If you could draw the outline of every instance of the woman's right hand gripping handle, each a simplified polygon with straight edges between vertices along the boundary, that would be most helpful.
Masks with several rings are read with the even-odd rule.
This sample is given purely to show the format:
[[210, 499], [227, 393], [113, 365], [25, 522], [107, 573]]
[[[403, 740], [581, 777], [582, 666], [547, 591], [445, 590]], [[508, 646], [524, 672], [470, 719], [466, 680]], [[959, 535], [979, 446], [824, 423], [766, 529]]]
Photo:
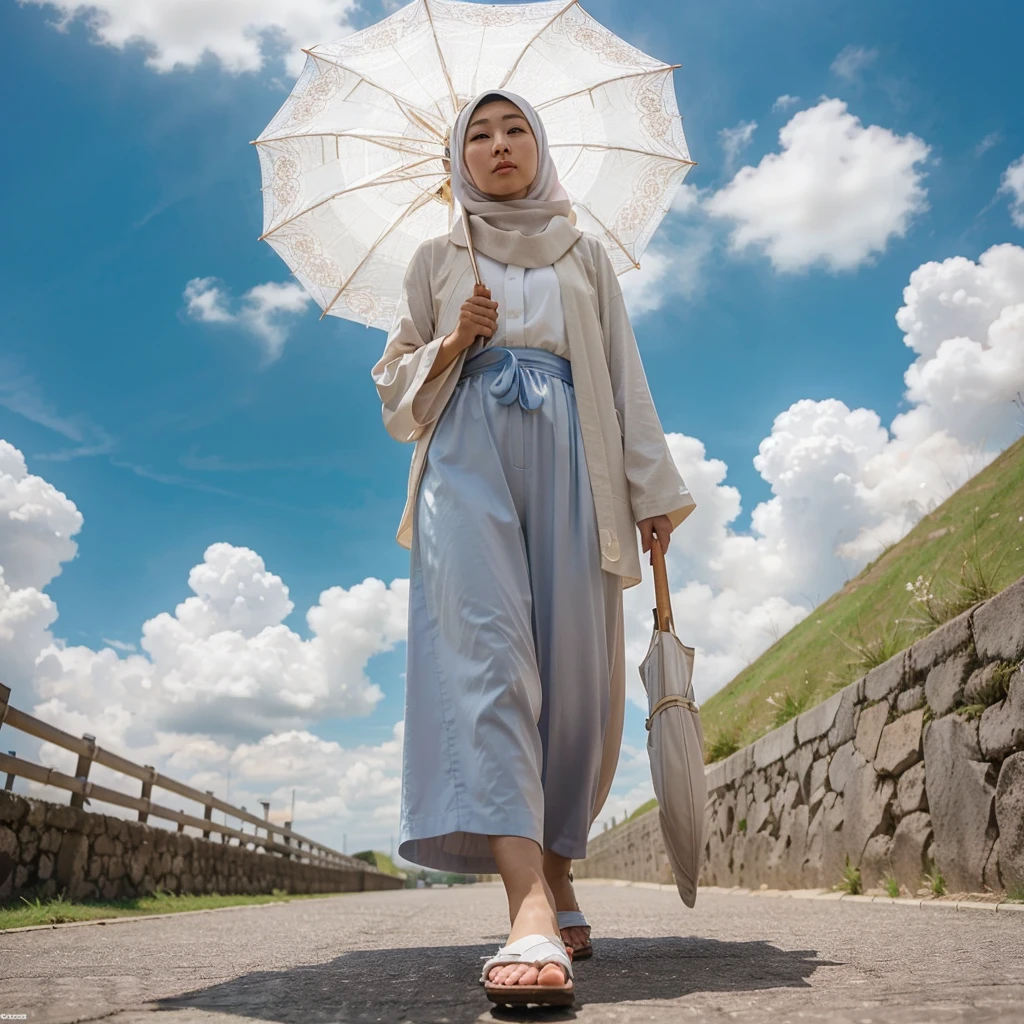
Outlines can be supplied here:
[[461, 305], [458, 322], [454, 330], [444, 338], [427, 380], [435, 379], [456, 357], [459, 353], [473, 344], [477, 337], [492, 338], [497, 328], [497, 314], [498, 304], [490, 299], [490, 290], [481, 284], [476, 284], [472, 295]]

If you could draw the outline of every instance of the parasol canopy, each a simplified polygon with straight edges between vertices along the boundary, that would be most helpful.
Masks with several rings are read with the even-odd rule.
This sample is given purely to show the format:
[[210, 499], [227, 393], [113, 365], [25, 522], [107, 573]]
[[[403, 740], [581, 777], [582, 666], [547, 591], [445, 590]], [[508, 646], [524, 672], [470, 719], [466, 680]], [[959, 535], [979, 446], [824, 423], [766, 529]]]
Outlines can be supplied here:
[[610, 32], [581, 9], [577, 0], [498, 5], [440, 0], [414, 0], [379, 23], [331, 43], [306, 49], [307, 62], [289, 97], [255, 143], [260, 158], [264, 201], [263, 238], [273, 247], [324, 312], [388, 330], [392, 323], [409, 259], [420, 243], [450, 230], [454, 211], [443, 149], [462, 105], [489, 88], [503, 88], [526, 97], [543, 118], [560, 180], [573, 203], [577, 227], [602, 239], [617, 273], [635, 268], [691, 165], [671, 79], [674, 67], [647, 55]]

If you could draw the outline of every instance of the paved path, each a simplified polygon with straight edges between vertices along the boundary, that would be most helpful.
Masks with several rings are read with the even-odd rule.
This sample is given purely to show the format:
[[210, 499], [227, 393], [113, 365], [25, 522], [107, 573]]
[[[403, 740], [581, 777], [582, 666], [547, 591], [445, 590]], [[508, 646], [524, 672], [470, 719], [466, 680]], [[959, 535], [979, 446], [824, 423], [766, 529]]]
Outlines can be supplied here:
[[105, 1021], [116, 1024], [236, 1024], [240, 1021], [371, 1024], [463, 1024], [499, 1020], [729, 1024], [948, 1024], [954, 1022], [1024, 1022], [1024, 915], [855, 903], [701, 894], [696, 909], [688, 912], [673, 892], [580, 881], [576, 891], [595, 928], [595, 957], [577, 965], [577, 1004], [573, 1012], [493, 1011], [476, 982], [481, 961], [505, 938], [504, 895], [497, 885], [360, 894], [213, 913], [0, 935], [0, 1013], [23, 1013], [36, 1022]]

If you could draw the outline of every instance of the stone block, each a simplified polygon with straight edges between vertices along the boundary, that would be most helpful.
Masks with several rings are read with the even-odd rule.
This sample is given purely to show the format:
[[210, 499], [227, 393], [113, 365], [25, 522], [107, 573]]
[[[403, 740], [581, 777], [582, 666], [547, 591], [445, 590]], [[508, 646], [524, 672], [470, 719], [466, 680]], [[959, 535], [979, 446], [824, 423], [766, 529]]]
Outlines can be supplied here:
[[1024, 658], [1024, 577], [973, 611], [972, 624], [976, 648], [982, 661], [997, 660], [1016, 662]]
[[953, 655], [933, 666], [926, 677], [925, 686], [926, 698], [929, 706], [936, 715], [943, 715], [950, 711], [962, 697], [964, 686], [972, 663], [970, 653], [965, 651]]
[[62, 832], [56, 828], [47, 828], [42, 834], [40, 838], [39, 849], [44, 852], [58, 852], [62, 837]]
[[921, 761], [903, 772], [898, 779], [896, 797], [894, 808], [897, 815], [902, 818], [917, 811], [927, 810], [927, 799], [925, 781], [925, 763]]
[[896, 707], [898, 714], [904, 714], [924, 705], [926, 701], [924, 687], [923, 685], [918, 685], [899, 694], [897, 698]]
[[67, 889], [71, 898], [80, 898], [78, 886], [84, 879], [88, 858], [88, 837], [82, 833], [69, 831], [64, 833], [57, 856], [55, 876], [58, 886]]
[[27, 803], [15, 794], [5, 790], [0, 790], [0, 824], [17, 825], [26, 815], [28, 808]]
[[864, 678], [864, 700], [869, 701], [881, 701], [899, 692], [904, 687], [907, 657], [906, 651], [902, 651], [892, 657], [882, 664], [870, 670]]
[[823, 787], [828, 777], [829, 765], [831, 758], [831, 754], [817, 759], [812, 764], [809, 777], [809, 788], [813, 794]]
[[1003, 693], [996, 692], [998, 688], [997, 679], [1006, 669], [1005, 663], [996, 661], [988, 663], [976, 669], [970, 674], [964, 687], [964, 703], [969, 704], [982, 704], [989, 705], [1004, 697]]
[[927, 848], [932, 839], [933, 834], [930, 816], [924, 812], [913, 812], [901, 820], [895, 829], [890, 855], [890, 862], [893, 876], [912, 893], [919, 887], [921, 879], [927, 868], [926, 859]]
[[897, 776], [920, 760], [924, 712], [922, 708], [902, 716], [884, 727], [875, 757], [874, 766], [877, 771], [887, 774]]
[[857, 728], [855, 743], [857, 749], [866, 761], [871, 761], [875, 758], [882, 731], [885, 725], [890, 708], [889, 703], [883, 700], [876, 704], [863, 708], [861, 712]]
[[84, 827], [87, 816], [82, 809], [60, 805], [47, 805], [46, 812], [46, 825], [65, 831], [84, 832]]
[[839, 881], [844, 871], [847, 852], [844, 831], [844, 823], [845, 815], [844, 798], [834, 793], [829, 793], [823, 802], [824, 818], [822, 853], [821, 859], [822, 867], [822, 884], [831, 886]]
[[41, 801], [33, 800], [27, 800], [28, 810], [26, 817], [26, 824], [36, 828], [40, 828], [46, 824], [46, 813], [47, 805]]
[[878, 775], [870, 765], [865, 765], [861, 770], [854, 772], [844, 791], [845, 822], [843, 828], [845, 844], [852, 863], [860, 865], [868, 840], [877, 835], [891, 833], [891, 804], [895, 791], [895, 780]]
[[94, 855], [89, 859], [85, 877], [90, 881], [97, 881], [102, 876], [103, 860], [100, 856]]
[[814, 756], [810, 744], [799, 747], [785, 760], [784, 764], [787, 775], [798, 784], [803, 799], [805, 802], [809, 795], [809, 775]]
[[764, 768], [782, 760], [793, 752], [796, 746], [795, 720], [790, 721], [758, 739], [752, 746], [754, 765], [757, 769]]
[[831, 759], [828, 771], [828, 778], [831, 789], [837, 793], [843, 793], [850, 779], [868, 764], [851, 741], [836, 750]]
[[999, 773], [995, 797], [995, 812], [999, 833], [999, 869], [1003, 885], [1024, 884], [1024, 752], [1017, 752], [1006, 758]]
[[39, 851], [39, 844], [37, 840], [37, 833], [33, 829], [23, 828], [19, 837], [22, 862], [30, 862], [35, 860]]
[[724, 760], [706, 766], [705, 773], [705, 780], [708, 792], [712, 793], [726, 785], [725, 774], [725, 765]]
[[20, 865], [15, 869], [14, 882], [14, 891], [20, 890], [25, 886], [32, 874], [31, 868], [27, 865]]
[[1007, 698], [987, 708], [982, 714], [979, 730], [979, 740], [983, 757], [992, 760], [998, 760], [1013, 752], [1024, 749], [1024, 669], [1020, 669], [1010, 678]]
[[96, 837], [93, 845], [93, 849], [96, 854], [103, 856], [108, 856], [115, 853], [115, 846], [113, 841], [106, 832]]
[[934, 835], [934, 857], [951, 891], [981, 891], [984, 869], [996, 837], [996, 831], [990, 825], [995, 794], [993, 771], [989, 764], [981, 760], [977, 721], [966, 721], [955, 714], [929, 723], [924, 735], [924, 746], [928, 800]]
[[728, 784], [736, 782], [749, 772], [753, 767], [752, 747], [748, 746], [731, 755], [723, 761], [726, 783]]
[[1000, 860], [1001, 856], [1000, 845], [1000, 838], [997, 837], [983, 873], [985, 888], [992, 891], [1000, 891], [1005, 888], [1000, 871]]
[[142, 881], [146, 874], [153, 851], [152, 843], [144, 841], [128, 855], [128, 875], [132, 884], [138, 886]]
[[892, 837], [880, 834], [873, 837], [867, 841], [860, 864], [862, 885], [864, 889], [879, 887], [884, 876], [892, 872], [890, 857], [893, 842]]
[[971, 640], [971, 627], [970, 620], [973, 609], [968, 609], [953, 619], [943, 624], [915, 643], [909, 650], [910, 674], [915, 683], [921, 682], [933, 667], [947, 660], [951, 655], [967, 647]]
[[37, 876], [40, 881], [45, 881], [51, 877], [55, 861], [53, 855], [46, 853], [40, 855], [37, 868]]
[[827, 738], [828, 749], [834, 751], [854, 738], [856, 722], [856, 709], [862, 698], [863, 679], [847, 686], [839, 692], [840, 700], [835, 719], [828, 733]]
[[838, 692], [823, 702], [807, 710], [797, 717], [796, 722], [797, 742], [802, 745], [827, 735], [834, 723], [842, 700], [842, 690]]

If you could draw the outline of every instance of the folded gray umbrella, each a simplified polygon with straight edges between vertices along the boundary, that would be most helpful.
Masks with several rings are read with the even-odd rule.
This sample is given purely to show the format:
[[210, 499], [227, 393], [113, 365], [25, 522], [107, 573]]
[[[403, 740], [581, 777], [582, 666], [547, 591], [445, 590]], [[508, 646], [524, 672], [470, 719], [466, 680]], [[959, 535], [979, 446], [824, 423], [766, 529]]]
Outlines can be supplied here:
[[683, 644], [675, 634], [664, 555], [656, 538], [651, 550], [656, 599], [654, 628], [649, 649], [639, 669], [649, 700], [648, 731], [648, 750], [663, 839], [679, 894], [687, 907], [694, 907], [704, 847], [704, 812], [707, 794], [704, 766], [704, 744], [698, 706], [695, 702], [692, 681], [694, 649]]

